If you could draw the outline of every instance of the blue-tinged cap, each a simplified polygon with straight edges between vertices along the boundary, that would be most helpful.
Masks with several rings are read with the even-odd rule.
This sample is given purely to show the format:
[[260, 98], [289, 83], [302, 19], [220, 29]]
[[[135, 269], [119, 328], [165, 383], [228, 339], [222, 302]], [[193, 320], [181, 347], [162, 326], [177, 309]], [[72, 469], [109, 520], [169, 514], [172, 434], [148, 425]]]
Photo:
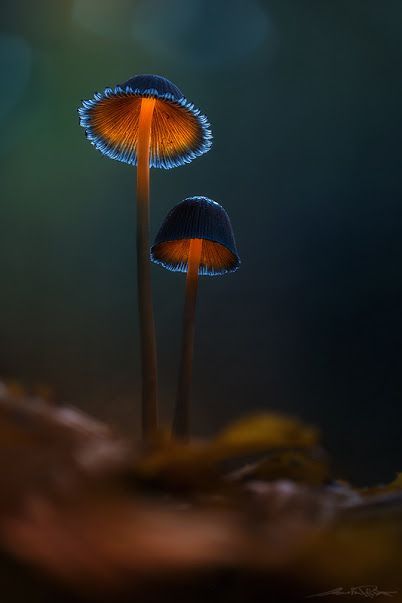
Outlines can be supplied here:
[[162, 224], [151, 250], [151, 260], [170, 270], [175, 271], [187, 272], [190, 239], [203, 239], [199, 274], [213, 276], [235, 271], [240, 266], [240, 260], [237, 250], [232, 227], [228, 215], [222, 206], [212, 200], [202, 196], [194, 196], [186, 199], [177, 205], [170, 211]]
[[168, 169], [188, 163], [209, 150], [212, 143], [212, 135], [207, 118], [190, 102], [185, 98], [177, 86], [164, 77], [153, 75], [138, 75], [124, 83], [113, 88], [107, 88], [101, 93], [96, 93], [92, 99], [83, 101], [78, 110], [80, 118], [80, 125], [85, 129], [86, 135], [92, 144], [106, 156], [133, 165], [137, 164], [137, 145], [139, 116], [142, 98], [156, 98], [152, 121], [150, 153], [150, 166]]

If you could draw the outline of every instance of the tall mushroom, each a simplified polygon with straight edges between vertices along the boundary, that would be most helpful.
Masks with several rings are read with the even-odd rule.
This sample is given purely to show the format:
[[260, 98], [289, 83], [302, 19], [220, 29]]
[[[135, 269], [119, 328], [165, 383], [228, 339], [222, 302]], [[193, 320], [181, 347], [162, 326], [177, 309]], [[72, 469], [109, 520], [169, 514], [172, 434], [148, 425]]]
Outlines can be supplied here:
[[197, 196], [185, 199], [171, 210], [165, 219], [157, 235], [151, 251], [151, 260], [169, 270], [187, 273], [186, 280], [181, 356], [173, 428], [175, 435], [187, 440], [190, 432], [190, 395], [194, 341], [196, 301], [199, 275], [214, 276], [235, 271], [241, 265], [229, 217], [223, 207], [214, 201], [202, 196]]
[[83, 101], [79, 110], [80, 124], [85, 130], [88, 140], [107, 157], [137, 166], [137, 276], [139, 303], [140, 339], [142, 371], [142, 422], [143, 436], [148, 439], [157, 428], [157, 367], [155, 331], [152, 302], [151, 279], [149, 256], [149, 177], [150, 167], [169, 169], [188, 163], [209, 150], [212, 138], [208, 120], [193, 104], [188, 101], [174, 84], [165, 78], [154, 75], [138, 75], [124, 83], [95, 94], [92, 99]]

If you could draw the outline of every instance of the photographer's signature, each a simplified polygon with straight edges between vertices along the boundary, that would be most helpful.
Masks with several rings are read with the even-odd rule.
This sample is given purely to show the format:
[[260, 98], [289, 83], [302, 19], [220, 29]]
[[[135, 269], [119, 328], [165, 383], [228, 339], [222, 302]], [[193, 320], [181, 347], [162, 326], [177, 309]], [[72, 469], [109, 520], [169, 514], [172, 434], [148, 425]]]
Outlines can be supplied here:
[[338, 596], [344, 595], [351, 596], [359, 596], [368, 598], [373, 599], [380, 596], [392, 597], [398, 593], [398, 591], [386, 591], [380, 590], [377, 586], [373, 585], [362, 585], [358, 586], [353, 586], [346, 590], [342, 586], [328, 591], [307, 596], [306, 598], [321, 597], [333, 595]]

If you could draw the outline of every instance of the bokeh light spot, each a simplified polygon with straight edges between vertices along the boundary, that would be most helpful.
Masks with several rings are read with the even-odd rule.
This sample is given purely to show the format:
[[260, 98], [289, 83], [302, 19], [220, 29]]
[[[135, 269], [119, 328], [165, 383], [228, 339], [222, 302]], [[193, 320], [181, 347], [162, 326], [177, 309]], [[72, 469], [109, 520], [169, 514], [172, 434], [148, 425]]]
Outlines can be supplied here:
[[143, 50], [157, 58], [205, 68], [218, 68], [223, 65], [234, 65], [247, 59], [255, 53], [267, 39], [270, 43], [275, 39], [273, 26], [263, 5], [257, 0], [209, 0], [134, 0], [75, 0], [73, 11], [73, 19], [87, 30], [99, 35], [123, 42], [131, 40], [140, 44]]
[[124, 41], [130, 37], [131, 26], [133, 18], [134, 3], [133, 0], [75, 0], [73, 7], [73, 20], [81, 26], [92, 33], [118, 41]]
[[133, 24], [133, 35], [136, 40], [144, 45], [148, 51], [159, 56], [169, 56], [176, 61], [207, 67], [219, 67], [224, 64], [235, 64], [246, 59], [255, 52], [273, 31], [268, 15], [257, 0], [234, 0], [229, 3], [225, 0], [215, 0], [211, 3], [200, 0], [172, 0], [168, 2], [161, 0], [138, 0], [135, 5], [135, 20]]

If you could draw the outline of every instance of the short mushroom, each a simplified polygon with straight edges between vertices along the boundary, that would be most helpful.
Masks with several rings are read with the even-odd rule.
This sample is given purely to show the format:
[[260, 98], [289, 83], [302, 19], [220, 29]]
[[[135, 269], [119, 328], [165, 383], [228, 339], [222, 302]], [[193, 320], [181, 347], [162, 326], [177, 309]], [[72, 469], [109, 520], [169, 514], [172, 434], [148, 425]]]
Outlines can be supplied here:
[[79, 111], [81, 125], [85, 130], [88, 140], [107, 157], [137, 166], [137, 271], [142, 369], [142, 413], [143, 435], [148, 438], [155, 430], [157, 425], [157, 374], [155, 330], [152, 303], [151, 280], [149, 257], [149, 173], [150, 167], [169, 169], [188, 163], [209, 150], [212, 137], [207, 119], [193, 104], [188, 101], [174, 84], [165, 78], [154, 75], [139, 75], [113, 88], [107, 88], [101, 93], [96, 93], [92, 99], [83, 101]]
[[223, 207], [214, 201], [202, 196], [196, 196], [187, 199], [175, 206], [166, 217], [157, 235], [151, 251], [151, 260], [169, 270], [187, 273], [186, 283], [181, 354], [173, 428], [175, 435], [188, 440], [190, 429], [190, 395], [194, 338], [196, 301], [199, 275], [214, 276], [235, 271], [241, 265], [229, 217]]

